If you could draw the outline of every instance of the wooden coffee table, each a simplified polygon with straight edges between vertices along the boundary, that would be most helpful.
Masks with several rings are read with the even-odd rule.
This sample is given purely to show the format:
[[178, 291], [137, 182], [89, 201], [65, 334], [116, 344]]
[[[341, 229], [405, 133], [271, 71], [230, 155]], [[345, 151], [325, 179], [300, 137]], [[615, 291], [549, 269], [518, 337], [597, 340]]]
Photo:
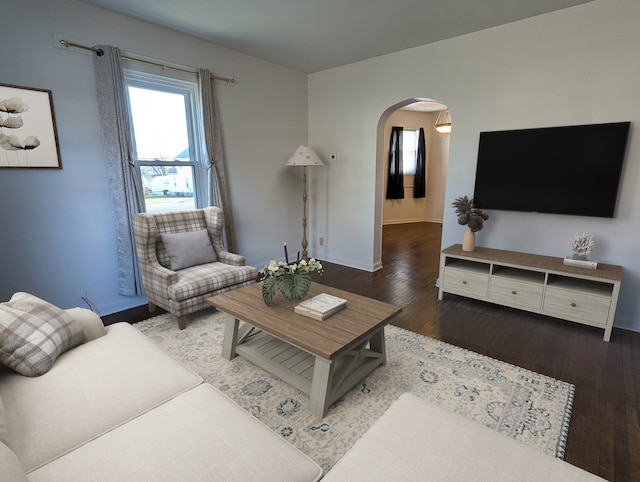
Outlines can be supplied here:
[[330, 404], [343, 395], [379, 366], [386, 364], [384, 327], [402, 309], [393, 305], [319, 284], [313, 282], [307, 298], [322, 293], [328, 293], [348, 300], [347, 306], [324, 321], [319, 321], [294, 313], [295, 302], [288, 301], [280, 294], [275, 295], [269, 307], [263, 301], [261, 292], [262, 284], [257, 283], [208, 298], [207, 303], [229, 315], [225, 331], [222, 355], [231, 361], [238, 354], [310, 396], [310, 410], [318, 416], [323, 418]]

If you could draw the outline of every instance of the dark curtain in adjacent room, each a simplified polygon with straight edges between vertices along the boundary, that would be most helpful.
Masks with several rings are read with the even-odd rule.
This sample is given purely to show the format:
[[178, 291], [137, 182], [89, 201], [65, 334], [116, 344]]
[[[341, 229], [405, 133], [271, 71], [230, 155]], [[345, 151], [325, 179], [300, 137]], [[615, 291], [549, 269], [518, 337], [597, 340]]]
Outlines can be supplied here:
[[390, 139], [389, 150], [389, 160], [386, 199], [404, 199], [403, 167], [402, 151], [403, 143], [403, 127], [393, 126]]
[[426, 175], [425, 144], [424, 129], [420, 127], [417, 152], [414, 188], [414, 198], [422, 198], [426, 197]]

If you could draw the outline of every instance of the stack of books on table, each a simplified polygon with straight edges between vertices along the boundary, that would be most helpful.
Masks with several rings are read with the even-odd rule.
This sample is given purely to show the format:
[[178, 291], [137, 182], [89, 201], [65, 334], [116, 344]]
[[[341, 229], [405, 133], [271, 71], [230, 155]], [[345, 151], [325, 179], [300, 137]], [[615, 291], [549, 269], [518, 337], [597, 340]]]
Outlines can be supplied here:
[[324, 293], [322, 293], [302, 302], [296, 306], [295, 305], [294, 311], [299, 314], [321, 321], [325, 320], [327, 318], [343, 308], [347, 305], [347, 300], [331, 295]]

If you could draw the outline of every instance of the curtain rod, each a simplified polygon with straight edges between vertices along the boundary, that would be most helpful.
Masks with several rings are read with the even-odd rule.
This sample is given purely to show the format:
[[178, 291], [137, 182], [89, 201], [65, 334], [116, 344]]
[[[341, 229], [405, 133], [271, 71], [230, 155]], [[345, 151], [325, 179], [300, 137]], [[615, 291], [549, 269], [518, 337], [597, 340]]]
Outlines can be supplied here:
[[[164, 69], [168, 69], [182, 72], [197, 75], [196, 71], [178, 67], [167, 65], [152, 61], [123, 55], [120, 55], [123, 59], [155, 66]], [[67, 48], [74, 47], [94, 52], [98, 56], [103, 56], [104, 52], [102, 49], [94, 47], [85, 46], [62, 39], [58, 42]], [[212, 74], [211, 79], [222, 81], [228, 84], [235, 84], [236, 80], [232, 78], [216, 76]]]

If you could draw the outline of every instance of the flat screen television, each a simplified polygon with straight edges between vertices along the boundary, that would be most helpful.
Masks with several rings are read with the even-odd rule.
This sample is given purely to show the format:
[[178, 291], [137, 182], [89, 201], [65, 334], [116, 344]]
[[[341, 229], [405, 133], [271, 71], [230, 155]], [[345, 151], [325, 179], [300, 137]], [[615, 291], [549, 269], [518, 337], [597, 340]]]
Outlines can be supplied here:
[[602, 217], [614, 217], [618, 191], [631, 122], [612, 123], [513, 130], [480, 133], [474, 199], [478, 208], [500, 210]]

